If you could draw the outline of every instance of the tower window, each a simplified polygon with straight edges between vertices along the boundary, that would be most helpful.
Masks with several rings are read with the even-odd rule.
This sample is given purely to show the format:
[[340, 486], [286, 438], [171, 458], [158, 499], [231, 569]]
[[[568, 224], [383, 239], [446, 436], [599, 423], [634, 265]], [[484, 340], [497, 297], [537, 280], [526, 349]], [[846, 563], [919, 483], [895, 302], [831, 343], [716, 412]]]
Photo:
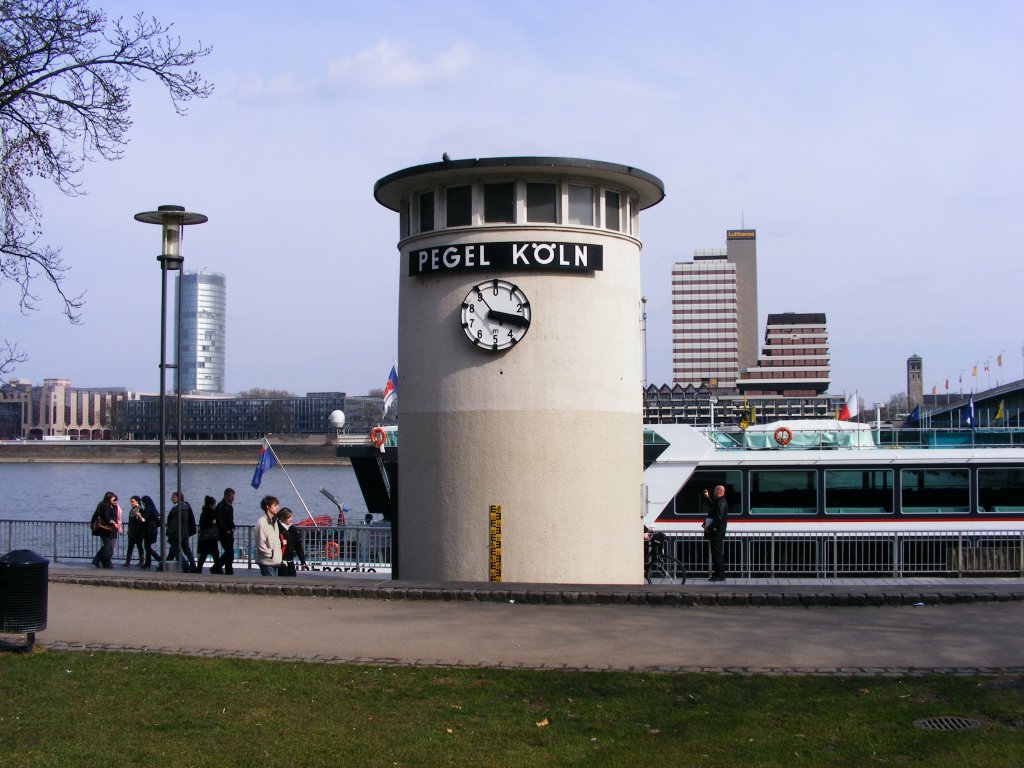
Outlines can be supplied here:
[[569, 185], [568, 190], [569, 211], [567, 223], [580, 225], [593, 226], [594, 222], [594, 188], [585, 186]]
[[449, 187], [446, 191], [446, 223], [447, 227], [469, 226], [471, 222], [472, 187], [468, 185]]
[[553, 183], [530, 182], [526, 186], [527, 220], [531, 222], [548, 223], [557, 223], [556, 195], [557, 186]]
[[515, 223], [515, 184], [511, 182], [504, 183], [484, 184], [484, 223]]
[[621, 231], [621, 221], [620, 208], [621, 202], [619, 193], [612, 191], [605, 191], [605, 228], [612, 230]]
[[419, 231], [424, 232], [434, 230], [434, 194], [432, 191], [421, 194], [419, 198]]

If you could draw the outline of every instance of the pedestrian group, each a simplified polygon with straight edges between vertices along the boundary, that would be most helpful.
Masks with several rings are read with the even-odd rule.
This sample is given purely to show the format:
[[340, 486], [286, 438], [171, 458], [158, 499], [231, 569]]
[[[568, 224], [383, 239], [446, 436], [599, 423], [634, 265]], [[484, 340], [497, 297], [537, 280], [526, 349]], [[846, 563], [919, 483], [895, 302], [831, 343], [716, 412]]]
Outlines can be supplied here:
[[[233, 574], [235, 521], [233, 504], [236, 492], [228, 487], [219, 502], [212, 496], [206, 496], [197, 522], [191, 506], [179, 490], [171, 494], [172, 507], [166, 518], [167, 562], [177, 562], [183, 572], [201, 573], [208, 557], [211, 562], [210, 574]], [[115, 542], [118, 536], [126, 533], [127, 540], [124, 568], [130, 567], [137, 551], [139, 568], [161, 567], [163, 562], [154, 547], [161, 527], [160, 512], [150, 496], [132, 496], [126, 521], [116, 494], [108, 491], [97, 506], [90, 522], [91, 531], [100, 539], [100, 545], [91, 563], [98, 568], [111, 568]], [[256, 562], [263, 576], [296, 576], [296, 562], [305, 567], [306, 557], [299, 531], [292, 524], [293, 512], [286, 507], [280, 509], [277, 497], [267, 496], [260, 502], [263, 512], [256, 526]], [[191, 538], [198, 533], [196, 553], [192, 551]]]

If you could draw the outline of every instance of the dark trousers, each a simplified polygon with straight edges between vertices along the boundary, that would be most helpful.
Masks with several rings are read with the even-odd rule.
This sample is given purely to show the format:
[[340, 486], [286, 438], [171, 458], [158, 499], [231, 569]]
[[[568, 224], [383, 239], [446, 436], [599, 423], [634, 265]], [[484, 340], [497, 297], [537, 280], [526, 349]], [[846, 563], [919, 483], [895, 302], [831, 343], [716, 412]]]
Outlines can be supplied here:
[[213, 572], [216, 572], [216, 567], [219, 561], [220, 554], [218, 548], [216, 540], [203, 540], [201, 537], [197, 544], [196, 553], [197, 560], [195, 568], [196, 572], [201, 573], [207, 557], [211, 558]]
[[101, 537], [100, 547], [92, 561], [94, 565], [103, 568], [112, 568], [112, 558], [114, 547], [115, 536], [111, 535]]
[[139, 554], [139, 566], [143, 564], [145, 557], [145, 552], [143, 544], [143, 539], [140, 537], [133, 537], [129, 536], [128, 541], [125, 559], [125, 565], [126, 567], [130, 565], [134, 551], [137, 547]]
[[145, 560], [143, 567], [147, 568], [151, 566], [153, 560], [156, 560], [158, 564], [161, 562], [160, 555], [154, 548], [156, 541], [155, 535], [152, 539], [147, 536], [145, 542]]
[[168, 537], [169, 549], [168, 560], [178, 560], [182, 571], [186, 571], [194, 570], [195, 566], [195, 558], [188, 538], [182, 538], [179, 548], [179, 542], [175, 539]]
[[724, 545], [725, 538], [724, 533], [713, 535], [709, 539], [712, 567], [712, 578], [725, 578]]
[[233, 574], [234, 537], [232, 532], [231, 534], [222, 534], [219, 541], [222, 551], [220, 557], [214, 561], [214, 570], [218, 572], [222, 571], [226, 574]]

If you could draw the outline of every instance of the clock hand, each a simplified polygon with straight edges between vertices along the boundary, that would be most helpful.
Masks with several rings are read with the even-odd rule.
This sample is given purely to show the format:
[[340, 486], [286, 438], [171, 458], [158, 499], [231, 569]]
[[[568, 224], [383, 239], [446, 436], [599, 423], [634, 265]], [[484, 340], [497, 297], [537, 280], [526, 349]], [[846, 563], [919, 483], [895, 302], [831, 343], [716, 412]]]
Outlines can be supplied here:
[[505, 312], [489, 309], [487, 316], [498, 321], [500, 323], [507, 323], [510, 325], [521, 327], [529, 327], [529, 320], [523, 316], [518, 314]]

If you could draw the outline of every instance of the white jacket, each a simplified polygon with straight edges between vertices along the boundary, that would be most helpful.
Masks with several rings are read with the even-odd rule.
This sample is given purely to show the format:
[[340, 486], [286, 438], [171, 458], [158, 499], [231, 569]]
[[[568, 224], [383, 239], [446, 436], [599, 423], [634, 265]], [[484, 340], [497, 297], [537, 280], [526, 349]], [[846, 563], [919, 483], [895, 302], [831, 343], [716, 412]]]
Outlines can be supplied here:
[[255, 560], [257, 564], [272, 566], [279, 566], [282, 562], [282, 546], [276, 522], [270, 519], [263, 513], [256, 524], [256, 551]]

